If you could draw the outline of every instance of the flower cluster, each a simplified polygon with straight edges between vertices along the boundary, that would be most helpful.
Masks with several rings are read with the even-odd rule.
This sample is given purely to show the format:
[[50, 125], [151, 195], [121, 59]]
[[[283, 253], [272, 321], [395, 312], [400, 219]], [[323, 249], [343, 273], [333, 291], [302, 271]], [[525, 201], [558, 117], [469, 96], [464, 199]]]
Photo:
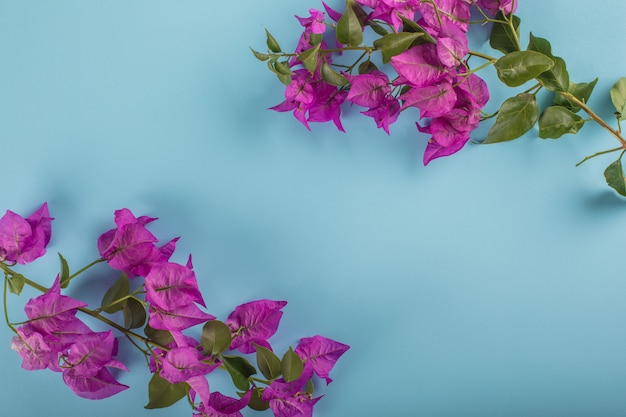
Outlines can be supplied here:
[[[149, 384], [149, 408], [166, 407], [187, 396], [193, 405], [193, 415], [199, 417], [238, 417], [245, 406], [257, 410], [271, 409], [276, 417], [312, 416], [314, 404], [322, 397], [314, 396], [314, 378], [331, 382], [329, 373], [348, 346], [321, 336], [300, 339], [295, 349], [289, 348], [282, 358], [275, 354], [269, 339], [277, 332], [286, 302], [263, 299], [238, 305], [223, 322], [204, 311], [206, 306], [198, 285], [191, 258], [184, 265], [170, 261], [178, 238], [159, 246], [159, 240], [146, 228], [155, 218], [144, 216], [136, 217], [128, 208], [115, 211], [115, 227], [99, 236], [97, 247], [101, 257], [74, 274], [70, 274], [68, 262], [60, 255], [61, 271], [50, 288], [45, 288], [12, 269], [18, 263], [28, 263], [45, 254], [51, 235], [51, 219], [46, 204], [26, 219], [9, 210], [0, 220], [0, 252], [4, 256], [0, 267], [5, 275], [5, 287], [18, 295], [26, 284], [44, 293], [29, 300], [25, 306], [26, 321], [15, 327], [6, 316], [6, 321], [15, 334], [10, 347], [22, 357], [22, 368], [29, 370], [49, 369], [62, 374], [64, 383], [79, 396], [90, 399], [103, 399], [129, 388], [114, 378], [113, 369], [129, 371], [117, 358], [118, 341], [111, 329], [101, 332], [93, 331], [77, 316], [79, 312], [100, 320], [128, 338], [145, 355], [152, 378]], [[103, 261], [122, 274], [104, 294], [100, 308], [90, 309], [86, 303], [60, 293], [77, 276], [92, 266]], [[238, 398], [211, 391], [207, 376], [218, 369], [226, 370], [231, 376]], [[123, 325], [103, 316], [121, 311], [124, 319]], [[200, 341], [189, 333], [189, 329], [202, 325]], [[258, 369], [245, 357], [237, 354], [254, 354]], [[143, 335], [133, 330], [144, 327]], [[258, 370], [265, 379], [256, 378]], [[132, 292], [131, 283], [138, 283]]]
[[[275, 39], [268, 33], [269, 54], [254, 53], [260, 60], [269, 60], [270, 68], [287, 84], [284, 101], [270, 109], [282, 112], [293, 111], [294, 116], [309, 129], [309, 122], [333, 121], [340, 131], [344, 131], [341, 121], [341, 106], [345, 101], [366, 108], [361, 114], [374, 119], [377, 126], [389, 134], [390, 125], [394, 123], [402, 112], [410, 108], [417, 108], [424, 124], [416, 124], [419, 131], [430, 135], [423, 159], [425, 164], [436, 158], [452, 154], [461, 149], [470, 138], [470, 132], [479, 125], [482, 110], [489, 98], [487, 86], [468, 66], [469, 52], [467, 35], [472, 1], [456, 0], [420, 1], [370, 0], [348, 0], [346, 11], [342, 14], [323, 3], [325, 11], [310, 9], [308, 18], [296, 17], [304, 29], [293, 54], [283, 53]], [[477, 2], [478, 6], [493, 14], [500, 12], [512, 13], [516, 3], [512, 1], [486, 0]], [[348, 51], [363, 51], [352, 65], [334, 64], [334, 58]], [[368, 26], [382, 36], [371, 47], [362, 45], [363, 29]], [[392, 79], [372, 61], [372, 53], [377, 50], [381, 51], [383, 64], [389, 64], [395, 75]], [[334, 34], [327, 34], [328, 28], [335, 28]], [[326, 13], [331, 21], [325, 22]]]
[[[390, 128], [402, 112], [414, 108], [419, 110], [418, 131], [429, 136], [422, 161], [427, 164], [434, 159], [456, 153], [468, 142], [471, 133], [481, 122], [496, 118], [485, 138], [475, 138], [475, 142], [487, 144], [510, 141], [520, 137], [537, 124], [540, 138], [556, 139], [566, 134], [576, 134], [589, 120], [597, 123], [619, 142], [619, 146], [587, 156], [582, 162], [597, 156], [620, 151], [619, 157], [604, 172], [607, 184], [626, 197], [626, 179], [621, 160], [626, 151], [626, 142], [620, 124], [626, 117], [626, 78], [619, 79], [610, 90], [610, 98], [615, 108], [617, 127], [613, 127], [589, 107], [588, 101], [597, 81], [575, 83], [570, 80], [565, 61], [554, 54], [548, 40], [530, 35], [525, 49], [520, 38], [520, 18], [515, 15], [519, 0], [346, 0], [345, 11], [340, 12], [323, 3], [324, 10], [310, 9], [308, 18], [296, 17], [304, 29], [294, 52], [284, 52], [274, 37], [267, 31], [268, 53], [253, 52], [286, 85], [285, 100], [271, 109], [278, 111], [293, 111], [295, 117], [309, 129], [309, 122], [333, 121], [340, 131], [344, 131], [341, 121], [341, 105], [346, 102], [366, 108], [360, 113], [374, 119], [377, 126], [389, 134]], [[504, 101], [494, 114], [488, 115], [483, 110], [489, 98], [488, 87], [476, 73], [487, 66], [493, 66], [500, 81], [510, 87], [518, 87], [532, 81], [534, 85]], [[468, 33], [473, 23], [490, 30], [489, 47], [503, 54], [500, 58], [469, 49]], [[537, 101], [537, 93], [548, 90], [551, 100]], [[375, 39], [371, 44], [364, 43], [366, 28]], [[582, 110], [590, 117], [585, 118], [576, 113]]]

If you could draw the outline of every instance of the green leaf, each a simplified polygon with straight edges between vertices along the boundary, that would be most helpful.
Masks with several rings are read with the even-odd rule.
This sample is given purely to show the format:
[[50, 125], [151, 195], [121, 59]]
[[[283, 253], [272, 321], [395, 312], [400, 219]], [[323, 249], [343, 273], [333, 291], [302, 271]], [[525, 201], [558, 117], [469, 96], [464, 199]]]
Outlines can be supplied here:
[[539, 114], [537, 101], [535, 96], [530, 94], [523, 93], [505, 100], [497, 115], [495, 124], [490, 130], [484, 143], [495, 143], [513, 140], [521, 136], [529, 130], [536, 123]]
[[127, 299], [123, 297], [129, 296], [130, 290], [130, 283], [128, 277], [123, 273], [107, 291], [104, 295], [101, 304], [101, 309], [107, 313], [111, 314], [123, 309]]
[[173, 341], [173, 337], [169, 331], [165, 330], [161, 330], [155, 329], [146, 324], [144, 332], [149, 339], [154, 342], [163, 345], [167, 345]]
[[604, 175], [608, 185], [616, 191], [622, 196], [626, 196], [626, 178], [624, 177], [624, 173], [621, 162], [621, 155], [620, 158], [614, 162], [609, 165], [604, 172]]
[[278, 61], [280, 62], [276, 62], [272, 65], [278, 74], [288, 75], [292, 75], [293, 73], [289, 65], [289, 61]]
[[[263, 411], [269, 408], [269, 401], [263, 401], [262, 396], [262, 392], [261, 388], [256, 387], [253, 391], [250, 398], [248, 405], [251, 409], [258, 411]], [[239, 395], [242, 396], [244, 395]]]
[[247, 359], [237, 356], [228, 356], [224, 355], [223, 357], [225, 366], [230, 375], [235, 387], [242, 391], [248, 391], [250, 384], [249, 377], [257, 373], [256, 368], [249, 363]]
[[528, 81], [537, 77], [554, 66], [554, 60], [544, 54], [534, 51], [515, 51], [507, 54], [500, 58], [494, 65], [498, 76], [503, 83], [510, 87], [515, 87], [520, 86]]
[[20, 295], [25, 285], [25, 281], [26, 281], [25, 277], [21, 274], [14, 274], [9, 278], [5, 278], [8, 280], [7, 285], [8, 283], [8, 288], [11, 293], [18, 295]]
[[122, 310], [123, 314], [124, 322], [124, 327], [127, 329], [134, 329], [142, 327], [145, 323], [147, 318], [146, 311], [144, 306], [141, 302], [134, 298], [128, 298]]
[[535, 37], [531, 32], [528, 48], [530, 50], [538, 52], [554, 60], [554, 65], [551, 69], [539, 75], [537, 78], [541, 81], [545, 88], [551, 91], [568, 91], [570, 83], [565, 61], [559, 57], [555, 57], [552, 53], [550, 42], [543, 38]]
[[261, 53], [251, 48], [250, 49], [256, 58], [261, 61], [265, 61], [269, 59], [270, 59], [271, 56], [268, 54]]
[[[505, 54], [519, 50], [518, 40], [520, 35], [519, 28], [521, 22], [520, 18], [514, 15], [512, 16], [506, 16], [501, 11], [494, 18], [503, 22], [495, 22], [493, 25], [489, 42], [491, 47]], [[510, 24], [505, 24], [504, 21], [511, 21], [513, 28]]]
[[529, 36], [529, 43], [527, 49], [539, 52], [549, 57], [553, 57], [551, 44], [545, 38], [535, 37], [531, 32]]
[[374, 41], [374, 47], [382, 52], [382, 60], [384, 64], [388, 63], [392, 57], [397, 55], [403, 52], [410, 47], [413, 42], [419, 37], [423, 35], [419, 33], [402, 32], [398, 33], [393, 33], [386, 35], [381, 38]]
[[402, 32], [417, 33], [421, 35], [421, 36], [417, 38], [415, 44], [425, 43], [429, 43], [436, 44], [437, 42], [425, 29], [413, 20], [407, 18], [403, 16], [399, 16], [403, 23], [403, 27]]
[[348, 81], [345, 76], [335, 71], [325, 62], [321, 65], [321, 75], [323, 80], [332, 85], [338, 86], [340, 87], [346, 85]]
[[[574, 83], [570, 82], [568, 92], [582, 102], [587, 103], [594, 88], [598, 80], [598, 77], [591, 82], [587, 83]], [[554, 99], [555, 104], [560, 105], [566, 107], [575, 113], [581, 110], [579, 106], [573, 103], [561, 95], [557, 94]]]
[[275, 73], [278, 78], [283, 84], [288, 85], [291, 83], [291, 77], [292, 71], [291, 71], [287, 62], [277, 62], [270, 59], [267, 64], [269, 69], [274, 73]]
[[569, 87], [569, 75], [566, 69], [566, 63], [561, 57], [553, 57], [554, 65], [551, 69], [541, 74], [537, 77], [539, 81], [541, 81], [544, 87], [550, 91], [561, 91], [566, 92]]
[[308, 383], [307, 381], [306, 392], [307, 392], [312, 395], [314, 394], [314, 384], [312, 379], [309, 379]]
[[358, 73], [361, 74], [366, 74], [373, 71], [378, 70], [377, 66], [372, 62], [368, 59], [360, 64], [358, 68]]
[[345, 11], [339, 20], [336, 27], [336, 33], [337, 39], [340, 43], [355, 47], [359, 46], [362, 42], [363, 36], [361, 24], [353, 8], [354, 0], [347, 0], [346, 9]]
[[224, 351], [230, 346], [232, 339], [230, 330], [227, 325], [220, 321], [216, 320], [209, 320], [204, 324], [201, 339], [201, 345], [205, 354], [215, 355]]
[[619, 118], [622, 120], [626, 119], [626, 78], [621, 78], [614, 84], [610, 91], [610, 96]]
[[301, 61], [303, 66], [312, 73], [316, 70], [317, 66], [318, 59], [320, 47], [320, 43], [298, 54], [298, 60]]
[[65, 288], [69, 285], [70, 279], [70, 271], [68, 263], [61, 253], [58, 253], [58, 254], [60, 261], [60, 284], [61, 288]]
[[542, 138], [550, 138], [555, 139], [560, 137], [565, 134], [576, 134], [585, 123], [582, 118], [567, 108], [560, 106], [548, 106], [542, 113], [538, 121], [539, 131], [539, 136]]
[[323, 38], [322, 34], [318, 34], [312, 33], [309, 36], [309, 44], [313, 46], [321, 44]]
[[290, 382], [295, 380], [299, 378], [302, 373], [303, 369], [303, 363], [299, 356], [295, 353], [291, 347], [284, 355], [281, 361], [281, 369], [283, 378], [286, 382]]
[[148, 389], [149, 401], [145, 408], [150, 409], [162, 408], [170, 406], [186, 396], [189, 392], [190, 388], [188, 384], [183, 382], [182, 383], [172, 384], [160, 376], [159, 373], [154, 373], [148, 385]]
[[266, 42], [269, 49], [271, 51], [276, 53], [281, 52], [281, 48], [276, 39], [272, 36], [270, 32], [266, 29], [267, 40]]
[[375, 33], [381, 36], [384, 36], [390, 33], [389, 31], [379, 24], [377, 23], [373, 20], [370, 21], [366, 24], [369, 25]]
[[281, 360], [270, 350], [262, 346], [255, 344], [256, 352], [256, 359], [258, 367], [261, 372], [267, 380], [272, 380], [278, 378], [281, 374]]

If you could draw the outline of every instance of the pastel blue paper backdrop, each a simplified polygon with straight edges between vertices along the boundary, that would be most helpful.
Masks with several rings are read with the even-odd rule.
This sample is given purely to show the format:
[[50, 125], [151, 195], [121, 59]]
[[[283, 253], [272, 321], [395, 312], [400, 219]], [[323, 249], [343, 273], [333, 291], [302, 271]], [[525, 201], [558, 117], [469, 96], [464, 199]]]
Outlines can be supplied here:
[[[305, 15], [318, 1], [263, 0], [231, 2], [201, 1], [0, 1], [0, 142], [2, 146], [2, 185], [0, 210], [11, 209], [26, 216], [46, 200], [55, 219], [49, 255], [27, 269], [30, 274], [50, 284], [57, 268], [56, 252], [61, 251], [75, 268], [96, 258], [95, 238], [112, 225], [113, 210], [123, 207], [161, 219], [151, 228], [163, 241], [181, 235], [175, 259], [182, 263], [190, 252], [210, 311], [223, 319], [235, 305], [258, 297], [288, 300], [280, 332], [273, 340], [279, 350], [295, 344], [300, 337], [322, 334], [353, 346], [333, 372], [334, 381], [315, 410], [318, 417], [368, 416], [515, 417], [626, 415], [626, 279], [623, 274], [626, 203], [605, 186], [602, 171], [612, 159], [602, 158], [574, 167], [586, 155], [615, 146], [611, 139], [595, 126], [585, 126], [580, 135], [556, 141], [539, 141], [535, 130], [517, 142], [488, 146], [468, 145], [461, 153], [423, 168], [421, 160], [426, 138], [416, 133], [413, 119], [403, 118], [388, 137], [354, 109], [345, 112], [345, 135], [326, 125], [314, 125], [310, 133], [290, 116], [265, 110], [282, 100], [283, 88], [247, 48], [264, 49], [264, 29], [268, 27], [287, 50], [294, 46], [300, 29], [293, 14]], [[625, 3], [615, 0], [595, 4], [582, 0], [524, 0], [519, 10], [524, 32], [551, 39], [555, 54], [565, 57], [574, 82], [601, 77], [591, 102], [603, 117], [611, 118], [607, 89], [626, 72], [623, 48]], [[122, 354], [132, 372], [118, 375], [132, 389], [99, 403], [77, 398], [63, 385], [59, 374], [21, 371], [18, 356], [9, 349], [10, 331], [0, 330], [0, 403], [6, 416], [192, 415], [185, 401], [165, 410], [145, 411], [147, 374], [143, 361], [123, 343]], [[78, 281], [69, 294], [94, 302], [115, 277], [103, 266]], [[20, 298], [9, 297], [10, 314], [18, 321], [24, 301], [36, 293], [27, 290]], [[494, 111], [509, 92], [494, 87], [489, 109]], [[210, 380], [215, 389], [227, 386], [223, 377]], [[485, 33], [473, 35], [474, 46], [481, 47]]]

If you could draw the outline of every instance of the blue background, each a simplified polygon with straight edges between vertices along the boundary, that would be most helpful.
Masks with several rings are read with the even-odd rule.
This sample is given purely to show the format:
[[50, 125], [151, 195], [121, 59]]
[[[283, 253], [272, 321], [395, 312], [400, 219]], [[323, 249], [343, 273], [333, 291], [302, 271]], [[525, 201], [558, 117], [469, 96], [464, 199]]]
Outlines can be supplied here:
[[[626, 202], [605, 186], [602, 171], [614, 157], [598, 158], [577, 168], [573, 165], [589, 154], [615, 146], [614, 140], [594, 125], [585, 126], [580, 134], [555, 141], [538, 140], [536, 128], [519, 141], [498, 145], [468, 145], [460, 154], [422, 166], [426, 137], [416, 132], [413, 118], [404, 116], [386, 135], [354, 108], [345, 110], [345, 135], [328, 125], [314, 124], [310, 133], [290, 115], [265, 110], [283, 100], [283, 87], [247, 47], [265, 51], [264, 29], [268, 27], [286, 50], [292, 49], [301, 30], [293, 15], [306, 16], [317, 1], [266, 0], [216, 1], [0, 1], [0, 142], [2, 146], [0, 208], [28, 215], [46, 200], [55, 219], [49, 254], [25, 270], [48, 285], [57, 273], [56, 252], [62, 252], [74, 269], [97, 258], [96, 236], [113, 226], [113, 210], [123, 207], [161, 219], [150, 227], [163, 241], [182, 235], [174, 260], [182, 263], [190, 252], [210, 312], [223, 319], [238, 304], [258, 298], [284, 299], [289, 302], [274, 344], [280, 351], [305, 336], [321, 334], [353, 346], [333, 370], [334, 381], [314, 413], [318, 417], [369, 416], [606, 416], [626, 416], [626, 280], [623, 273]], [[606, 119], [613, 117], [607, 90], [626, 70], [623, 48], [625, 3], [616, 0], [592, 4], [584, 0], [524, 0], [519, 10], [523, 39], [530, 31], [551, 41], [556, 55], [566, 58], [572, 81], [581, 82], [601, 77], [590, 103]], [[0, 330], [0, 404], [13, 416], [192, 415], [184, 400], [171, 409], [146, 411], [148, 374], [141, 359], [124, 342], [121, 357], [132, 371], [118, 376], [132, 388], [115, 397], [95, 403], [75, 397], [54, 372], [23, 372], [18, 356], [9, 349], [10, 331]], [[97, 305], [100, 295], [116, 276], [105, 266], [90, 271], [68, 293]], [[12, 319], [20, 320], [24, 301], [37, 294], [30, 290], [8, 300]], [[511, 92], [494, 82], [488, 110], [493, 112]], [[483, 48], [487, 28], [474, 27], [473, 46]], [[224, 378], [210, 379], [215, 389], [226, 385]], [[482, 75], [494, 81], [492, 70]], [[328, 2], [338, 8], [342, 0]]]

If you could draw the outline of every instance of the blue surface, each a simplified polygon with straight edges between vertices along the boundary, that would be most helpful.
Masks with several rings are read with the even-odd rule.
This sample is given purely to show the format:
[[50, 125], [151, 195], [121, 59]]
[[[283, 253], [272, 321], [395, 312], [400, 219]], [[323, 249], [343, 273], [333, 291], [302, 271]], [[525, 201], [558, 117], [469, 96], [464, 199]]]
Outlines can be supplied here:
[[[30, 266], [28, 273], [50, 283], [56, 273], [58, 250], [76, 267], [97, 258], [96, 237], [112, 226], [112, 211], [122, 207], [160, 218], [151, 228], [163, 241], [182, 235], [175, 258], [182, 263], [190, 251], [210, 312], [224, 319], [236, 304], [262, 297], [289, 301], [275, 344], [282, 350], [304, 336], [322, 334], [353, 346], [333, 371], [334, 381], [316, 408], [316, 417], [372, 416], [489, 417], [626, 416], [626, 281], [623, 270], [626, 203], [605, 186], [602, 171], [611, 159], [599, 158], [576, 168], [574, 164], [589, 154], [615, 145], [597, 126], [585, 126], [581, 134], [556, 141], [539, 141], [536, 130], [516, 142], [499, 145], [470, 145], [457, 155], [422, 166], [421, 159], [426, 140], [407, 117], [392, 127], [390, 138], [353, 109], [344, 117], [345, 135], [328, 125], [314, 124], [310, 133], [289, 115], [265, 110], [282, 100], [283, 88], [247, 48], [264, 49], [264, 28], [269, 28], [286, 50], [294, 46], [300, 30], [293, 14], [304, 16], [320, 3], [285, 0], [199, 1], [0, 1], [0, 141], [3, 145], [0, 210], [10, 209], [26, 215], [47, 200], [54, 220], [49, 256]], [[520, 10], [524, 38], [530, 31], [551, 41], [556, 55], [565, 57], [573, 82], [601, 77], [590, 103], [606, 118], [612, 117], [607, 89], [626, 72], [623, 50], [625, 3], [615, 0], [592, 5], [584, 0], [523, 0]], [[131, 389], [100, 403], [76, 398], [54, 373], [21, 371], [17, 355], [9, 349], [10, 331], [0, 330], [0, 404], [13, 416], [192, 415], [185, 402], [166, 410], [145, 411], [147, 373], [141, 359], [125, 352], [131, 372], [120, 377]], [[111, 277], [106, 268], [95, 270], [69, 293], [96, 303]], [[18, 299], [10, 297], [10, 313], [18, 318], [24, 301], [36, 293], [28, 291]], [[488, 110], [495, 110], [510, 91], [494, 88]]]

